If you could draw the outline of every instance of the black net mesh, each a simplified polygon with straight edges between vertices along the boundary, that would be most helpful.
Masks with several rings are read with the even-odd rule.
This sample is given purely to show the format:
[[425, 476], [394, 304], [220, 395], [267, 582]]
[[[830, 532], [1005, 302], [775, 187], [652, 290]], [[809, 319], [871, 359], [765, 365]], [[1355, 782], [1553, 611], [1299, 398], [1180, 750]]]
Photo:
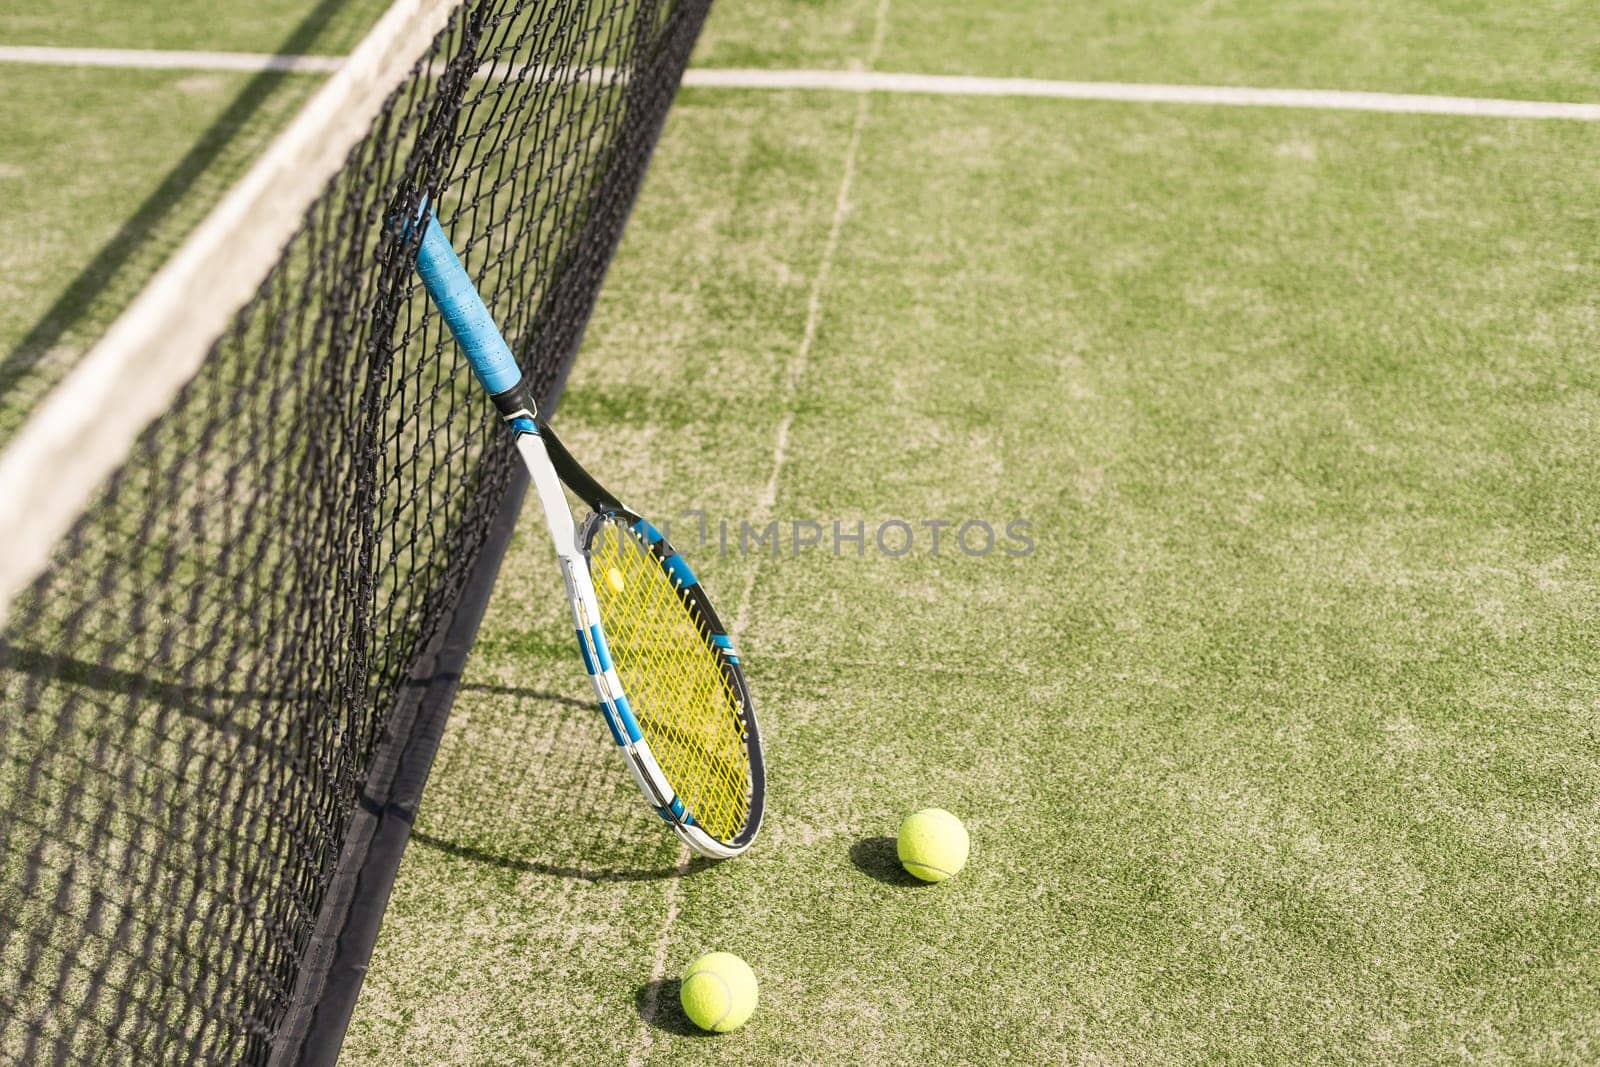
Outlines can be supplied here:
[[700, 1], [466, 3], [384, 108], [227, 333], [60, 547], [49, 569], [15, 606], [0, 654], [0, 1062], [264, 1062], [273, 1051], [359, 795], [412, 664], [456, 602], [516, 471], [513, 451], [430, 306], [387, 219], [426, 192], [533, 382], [547, 393], [571, 357], [704, 12]]

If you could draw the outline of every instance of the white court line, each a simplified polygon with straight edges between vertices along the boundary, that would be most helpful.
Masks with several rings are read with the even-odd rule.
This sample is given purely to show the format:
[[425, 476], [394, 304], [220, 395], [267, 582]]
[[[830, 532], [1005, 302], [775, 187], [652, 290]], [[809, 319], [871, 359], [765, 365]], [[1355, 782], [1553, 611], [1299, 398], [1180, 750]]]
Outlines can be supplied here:
[[251, 72], [276, 71], [290, 73], [334, 73], [345, 64], [345, 56], [281, 55], [255, 53], [18, 46], [0, 46], [0, 63], [136, 69]]
[[[1320, 109], [1477, 117], [1600, 121], [1600, 104], [1349, 91], [1045, 80], [858, 71], [689, 68], [682, 81], [685, 85], [704, 88], [833, 91], [995, 97], [1018, 97], [1195, 105]], [[179, 70], [310, 73], [338, 71], [344, 60], [335, 56], [294, 56], [247, 53], [0, 46], [0, 63]]]
[[685, 85], [722, 88], [798, 89], [968, 96], [1049, 98], [1053, 99], [1346, 110], [1487, 117], [1600, 121], [1600, 104], [1551, 102], [1347, 91], [1065, 81], [875, 72], [690, 68], [683, 79]]
[[[870, 98], [863, 96], [857, 106], [843, 160], [841, 178], [829, 227], [808, 294], [806, 318], [801, 338], [782, 378], [784, 413], [777, 430], [770, 473], [757, 504], [759, 512], [767, 517], [774, 509], [795, 412], [795, 395], [807, 367], [816, 337], [822, 309], [821, 301], [851, 205], [851, 192]], [[657, 936], [648, 995], [641, 1015], [643, 1024], [639, 1041], [630, 1053], [626, 1067], [645, 1067], [655, 1043], [652, 1022], [658, 1010], [657, 995], [664, 973], [671, 934], [681, 910], [677, 897], [683, 873], [687, 871], [688, 850], [680, 845], [679, 862], [680, 874], [667, 887], [667, 910]], [[731, 635], [736, 646], [741, 648], [754, 588], [760, 569], [761, 556], [757, 556], [748, 572], [734, 614]], [[869, 44], [866, 63], [869, 68], [878, 60], [885, 39], [890, 0], [878, 0], [873, 38]]]
[[[347, 59], [338, 56], [110, 49], [76, 49], [24, 46], [0, 46], [0, 65], [7, 63], [73, 67], [251, 73], [274, 72], [305, 74], [334, 73], [344, 68]], [[543, 66], [523, 67], [507, 63], [483, 65], [473, 76], [479, 80], [541, 79], [551, 81], [586, 81], [597, 86], [626, 81], [626, 73], [609, 67], [561, 68]], [[444, 75], [448, 65], [445, 61], [427, 64], [430, 75]]]

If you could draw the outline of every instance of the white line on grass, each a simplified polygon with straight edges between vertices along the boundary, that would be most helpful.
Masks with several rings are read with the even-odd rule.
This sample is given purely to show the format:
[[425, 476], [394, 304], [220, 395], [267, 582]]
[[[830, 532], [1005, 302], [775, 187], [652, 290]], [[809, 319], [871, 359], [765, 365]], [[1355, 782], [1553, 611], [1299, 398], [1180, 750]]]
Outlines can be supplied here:
[[[0, 46], [0, 63], [135, 69], [258, 73], [273, 72], [304, 74], [333, 73], [345, 68], [345, 57], [335, 56], [103, 49], [70, 49], [47, 47]], [[601, 87], [627, 81], [627, 72], [607, 66], [570, 67], [520, 66], [513, 63], [491, 62], [479, 67], [473, 78], [486, 81], [539, 80], [555, 82], [581, 82]], [[434, 77], [443, 76], [449, 65], [442, 60], [427, 64], [427, 72]]]
[[[867, 115], [869, 98], [864, 96], [858, 106], [844, 160], [843, 173], [831, 222], [816, 275], [808, 297], [807, 312], [801, 340], [787, 368], [783, 383], [784, 411], [776, 432], [774, 454], [769, 478], [757, 503], [757, 522], [770, 518], [776, 504], [780, 476], [786, 460], [790, 433], [794, 419], [794, 396], [808, 364], [820, 320], [821, 298], [839, 242], [843, 223], [849, 209], [849, 199], [861, 136]], [[761, 558], [758, 554], [747, 574], [736, 611], [733, 636], [736, 647], [741, 644], [751, 598], [761, 567]]]
[[694, 68], [686, 72], [684, 84], [698, 87], [827, 90], [866, 93], [874, 92], [968, 96], [1019, 97], [1159, 103], [1347, 110], [1488, 117], [1600, 121], [1600, 104], [1530, 101], [1348, 91], [1066, 81], [848, 71], [723, 69]]
[[[821, 297], [831, 271], [850, 203], [850, 195], [870, 98], [864, 95], [858, 103], [847, 145], [835, 205], [819, 263], [808, 294], [806, 318], [801, 338], [782, 381], [784, 413], [777, 428], [770, 474], [757, 503], [761, 517], [769, 517], [775, 507], [780, 477], [786, 461], [789, 436], [794, 418], [794, 398], [814, 344], [821, 313]], [[629, 1056], [628, 1067], [644, 1067], [653, 1046], [654, 1036], [650, 1023], [656, 1016], [658, 991], [663, 977], [670, 934], [680, 911], [677, 895], [680, 878], [671, 879], [667, 891], [667, 911], [658, 935], [646, 1000], [641, 1015], [645, 1021], [640, 1040]], [[735, 612], [732, 631], [735, 647], [741, 647], [753, 590], [762, 565], [759, 554], [748, 571]], [[868, 69], [876, 63], [884, 42], [890, 0], [880, 0], [875, 15], [876, 25], [866, 61]], [[686, 869], [688, 856], [686, 848], [680, 847], [680, 872]]]
[[243, 72], [334, 73], [344, 65], [345, 57], [339, 56], [262, 54], [256, 53], [16, 46], [0, 46], [0, 63], [140, 69]]
[[[1070, 81], [860, 71], [691, 68], [684, 76], [684, 85], [706, 88], [826, 91], [998, 97], [1020, 97], [1197, 105], [1321, 109], [1478, 117], [1600, 121], [1600, 104], [1328, 90]], [[343, 57], [220, 52], [0, 46], [0, 63], [175, 70], [207, 70], [245, 72], [330, 73], [342, 67]]]
[[673, 877], [669, 879], [664, 893], [665, 913], [662, 926], [658, 934], [642, 1011], [642, 1037], [630, 1054], [627, 1067], [643, 1067], [653, 1046], [652, 1022], [657, 1014], [660, 988], [666, 968], [666, 955], [670, 942], [669, 934], [680, 912], [679, 898], [680, 884], [689, 871], [691, 854], [687, 846], [680, 843]]

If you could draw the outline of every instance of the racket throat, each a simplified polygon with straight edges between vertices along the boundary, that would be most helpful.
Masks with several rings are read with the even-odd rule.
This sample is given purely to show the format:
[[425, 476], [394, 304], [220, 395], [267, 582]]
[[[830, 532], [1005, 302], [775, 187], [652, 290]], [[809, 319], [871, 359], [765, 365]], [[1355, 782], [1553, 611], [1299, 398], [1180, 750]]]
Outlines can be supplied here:
[[512, 388], [491, 395], [491, 399], [505, 422], [518, 436], [539, 434], [538, 407], [528, 378], [524, 375]]
[[560, 482], [551, 466], [543, 439], [537, 432], [517, 434], [516, 444], [538, 498], [561, 565], [569, 596], [576, 606], [578, 602], [572, 575], [576, 567], [586, 567], [579, 558], [577, 537], [578, 529]]

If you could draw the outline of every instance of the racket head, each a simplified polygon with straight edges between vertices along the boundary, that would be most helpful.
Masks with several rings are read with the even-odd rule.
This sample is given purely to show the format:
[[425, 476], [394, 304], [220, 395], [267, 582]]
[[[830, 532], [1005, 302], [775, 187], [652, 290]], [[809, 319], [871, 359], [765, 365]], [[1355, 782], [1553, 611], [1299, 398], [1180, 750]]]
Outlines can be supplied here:
[[756, 714], [737, 651], [693, 571], [654, 525], [621, 506], [597, 509], [586, 518], [579, 535], [616, 676], [662, 777], [683, 806], [661, 810], [680, 837], [702, 856], [729, 857], [742, 853], [757, 836], [764, 808], [764, 765]]

